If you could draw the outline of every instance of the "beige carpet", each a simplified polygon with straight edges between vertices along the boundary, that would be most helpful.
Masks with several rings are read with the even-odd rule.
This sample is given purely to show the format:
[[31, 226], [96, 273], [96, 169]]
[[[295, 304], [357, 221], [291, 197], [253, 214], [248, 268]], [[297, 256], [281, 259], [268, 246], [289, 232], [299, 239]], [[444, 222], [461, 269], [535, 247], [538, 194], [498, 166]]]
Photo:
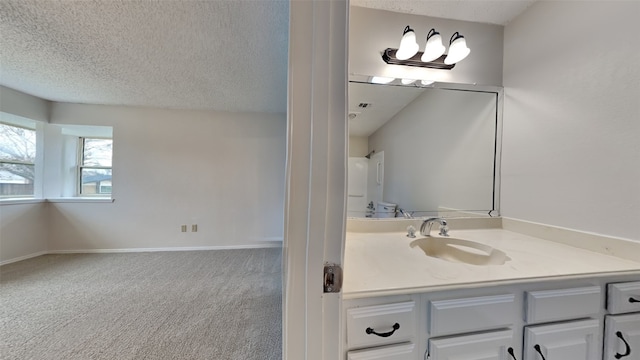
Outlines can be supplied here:
[[212, 251], [103, 254], [47, 255], [0, 267], [0, 359], [24, 359], [215, 359], [262, 360], [281, 359], [281, 249], [250, 249]]

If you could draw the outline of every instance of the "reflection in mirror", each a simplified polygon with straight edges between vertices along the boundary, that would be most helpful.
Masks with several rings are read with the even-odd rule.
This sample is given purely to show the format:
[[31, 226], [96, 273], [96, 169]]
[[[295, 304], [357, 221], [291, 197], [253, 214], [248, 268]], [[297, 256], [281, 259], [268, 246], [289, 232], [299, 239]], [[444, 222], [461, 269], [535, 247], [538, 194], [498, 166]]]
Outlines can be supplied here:
[[497, 215], [494, 174], [497, 168], [498, 93], [494, 91], [484, 91], [374, 84], [351, 81], [349, 85], [349, 151], [348, 216], [374, 218], [440, 216], [449, 217]]

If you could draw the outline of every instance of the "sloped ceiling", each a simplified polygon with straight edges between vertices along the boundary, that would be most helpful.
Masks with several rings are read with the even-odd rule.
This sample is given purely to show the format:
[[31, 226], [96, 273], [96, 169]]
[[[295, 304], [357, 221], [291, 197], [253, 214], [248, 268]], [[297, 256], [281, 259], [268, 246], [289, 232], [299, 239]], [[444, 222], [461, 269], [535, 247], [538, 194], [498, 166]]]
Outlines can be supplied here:
[[[53, 101], [99, 104], [132, 105], [171, 108], [206, 109], [225, 111], [273, 112], [286, 112], [289, 0], [91, 0], [83, 1], [61, 0], [0, 0], [0, 85]], [[423, 1], [405, 1], [351, 0], [352, 5], [445, 18], [502, 24], [509, 21], [533, 2], [529, 0], [489, 1], [475, 0]]]
[[44, 99], [63, 102], [152, 106], [158, 107], [260, 112], [286, 112], [286, 103], [288, 28], [288, 1], [278, 0], [243, 1], [175, 1], [133, 1], [111, 0], [89, 1], [51, 0], [0, 0], [0, 84]]
[[[374, 84], [349, 82], [349, 101], [348, 105], [349, 117], [349, 135], [359, 137], [368, 137], [424, 92], [427, 88], [423, 88], [408, 86], [391, 86]], [[368, 106], [364, 108], [359, 104], [367, 104]]]

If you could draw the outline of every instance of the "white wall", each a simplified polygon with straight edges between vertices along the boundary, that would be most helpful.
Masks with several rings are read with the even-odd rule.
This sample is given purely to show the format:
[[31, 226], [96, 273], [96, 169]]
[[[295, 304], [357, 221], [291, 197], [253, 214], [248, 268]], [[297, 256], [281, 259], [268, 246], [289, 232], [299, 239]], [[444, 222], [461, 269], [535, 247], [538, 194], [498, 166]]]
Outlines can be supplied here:
[[49, 223], [47, 209], [48, 204], [42, 202], [38, 203], [16, 204], [0, 204], [0, 264], [17, 260], [23, 258], [44, 253], [48, 250], [47, 239], [48, 241], [48, 227]]
[[368, 153], [368, 137], [353, 136], [349, 136], [349, 157], [365, 157]]
[[557, 2], [539, 1], [505, 28], [504, 53], [504, 77], [505, 95], [502, 176], [502, 212], [504, 216], [636, 240], [640, 240], [640, 120], [640, 21], [640, 2], [601, 1], [589, 2]]
[[[48, 218], [45, 203], [8, 204], [0, 202], [0, 263], [41, 253], [47, 250], [48, 231], [47, 233]], [[49, 102], [41, 99], [0, 85], [0, 111], [6, 115], [29, 119], [41, 124], [48, 121]], [[41, 168], [36, 166], [36, 192], [41, 192], [38, 180], [41, 176]], [[40, 132], [37, 139], [40, 147], [42, 138]]]
[[[400, 78], [427, 79], [443, 82], [502, 86], [502, 78], [503, 26], [436, 18], [417, 15], [403, 14], [380, 10], [351, 6], [350, 10], [349, 39], [349, 72], [361, 75], [376, 75]], [[420, 52], [424, 50], [427, 35], [430, 29], [434, 28], [440, 32], [446, 47], [450, 38], [456, 31], [464, 36], [471, 51], [470, 55], [451, 70], [438, 70], [386, 64], [381, 57], [381, 53], [387, 48], [397, 48], [404, 29], [408, 24], [414, 29], [420, 48]]]
[[37, 97], [20, 92], [0, 85], [0, 111], [12, 114], [18, 116], [42, 122], [47, 122], [48, 118], [50, 102]]
[[[286, 143], [286, 116], [282, 114], [231, 113], [55, 103], [52, 107], [51, 124], [113, 125], [114, 140], [113, 151], [113, 203], [50, 203], [50, 250], [188, 247], [261, 246], [270, 244], [268, 240], [283, 240], [284, 174]], [[180, 233], [181, 224], [188, 224], [189, 232]], [[198, 224], [198, 232], [190, 232], [191, 224]], [[59, 147], [46, 149], [51, 152], [64, 151]]]
[[496, 94], [434, 89], [428, 89], [382, 127], [369, 137], [369, 148], [384, 152], [384, 180], [383, 201], [394, 203], [408, 211], [437, 211], [439, 207], [467, 210], [491, 210], [493, 203], [493, 163], [496, 108]]

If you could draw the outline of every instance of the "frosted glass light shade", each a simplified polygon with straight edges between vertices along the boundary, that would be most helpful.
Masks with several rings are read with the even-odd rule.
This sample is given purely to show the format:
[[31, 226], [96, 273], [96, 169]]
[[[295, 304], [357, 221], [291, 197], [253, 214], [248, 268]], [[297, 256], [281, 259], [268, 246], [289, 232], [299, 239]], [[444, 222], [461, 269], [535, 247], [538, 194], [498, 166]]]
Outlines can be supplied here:
[[431, 29], [427, 36], [427, 40], [424, 53], [421, 58], [421, 61], [426, 62], [430, 62], [438, 58], [444, 54], [445, 50], [445, 46], [443, 45], [441, 36], [439, 32], [435, 31], [435, 29]]
[[418, 52], [419, 48], [416, 38], [414, 30], [407, 26], [404, 31], [399, 47], [396, 53], [396, 58], [399, 60], [406, 60], [414, 56]]
[[436, 81], [430, 80], [421, 80], [421, 85], [426, 86], [433, 84]]
[[465, 38], [463, 36], [456, 32], [452, 37], [450, 41], [449, 51], [447, 56], [444, 60], [444, 63], [448, 65], [457, 63], [467, 57], [471, 50], [467, 47]]
[[401, 79], [401, 83], [404, 85], [408, 85], [413, 83], [417, 80], [415, 79]]

